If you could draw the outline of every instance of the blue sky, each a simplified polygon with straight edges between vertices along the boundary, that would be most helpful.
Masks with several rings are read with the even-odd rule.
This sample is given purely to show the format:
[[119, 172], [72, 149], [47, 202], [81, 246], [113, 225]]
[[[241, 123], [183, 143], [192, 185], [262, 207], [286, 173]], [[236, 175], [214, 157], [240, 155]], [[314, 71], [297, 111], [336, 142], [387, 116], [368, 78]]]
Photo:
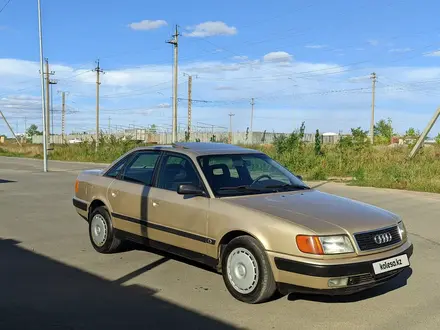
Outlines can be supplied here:
[[[264, 1], [223, 1], [209, 4], [205, 1], [143, 1], [139, 0], [69, 1], [42, 0], [44, 44], [44, 52], [56, 74], [51, 78], [59, 80], [53, 88], [55, 133], [60, 131], [60, 90], [68, 91], [67, 130], [93, 130], [95, 123], [95, 76], [92, 70], [98, 57], [106, 74], [102, 77], [101, 94], [101, 121], [103, 129], [107, 129], [109, 116], [111, 129], [133, 125], [144, 127], [154, 124], [168, 130], [171, 123], [172, 47], [164, 41], [171, 38], [175, 24], [179, 25], [181, 34], [179, 46], [179, 97], [187, 98], [187, 74], [197, 75], [193, 82], [193, 99], [206, 101], [193, 103], [193, 124], [204, 123], [227, 127], [229, 122], [228, 112], [235, 112], [234, 129], [246, 130], [250, 121], [250, 98], [255, 97], [254, 130], [289, 131], [306, 121], [307, 131], [345, 131], [358, 126], [368, 129], [371, 103], [371, 72], [376, 72], [378, 77], [376, 93], [376, 119], [392, 117], [396, 131], [404, 132], [410, 125], [422, 130], [439, 104], [440, 62], [440, 25], [436, 16], [440, 9], [440, 3], [428, 0], [422, 3], [410, 0], [378, 1], [323, 0], [270, 2]], [[0, 107], [15, 128], [22, 133], [25, 124], [35, 123], [41, 127], [41, 110], [39, 106], [39, 62], [37, 1], [12, 0], [0, 14]], [[187, 101], [180, 101], [178, 122], [184, 127], [186, 121]], [[0, 133], [7, 133], [6, 125], [0, 122]], [[435, 134], [440, 130], [439, 124], [432, 129]], [[7, 0], [0, 0], [1, 8]]]

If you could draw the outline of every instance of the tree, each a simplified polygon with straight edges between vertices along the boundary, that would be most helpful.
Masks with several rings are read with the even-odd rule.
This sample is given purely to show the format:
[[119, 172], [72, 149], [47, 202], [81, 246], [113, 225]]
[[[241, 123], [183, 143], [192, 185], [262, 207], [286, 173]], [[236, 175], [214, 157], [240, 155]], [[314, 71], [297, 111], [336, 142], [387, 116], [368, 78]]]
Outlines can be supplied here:
[[300, 125], [299, 136], [301, 140], [304, 138], [305, 128], [305, 122], [302, 122], [301, 127]]
[[415, 128], [410, 127], [405, 133], [405, 136], [410, 137], [416, 137], [420, 136], [420, 132], [419, 131], [414, 129]]
[[438, 133], [438, 134], [435, 138], [436, 143], [439, 144], [440, 144], [440, 133]]
[[315, 141], [314, 150], [316, 155], [320, 155], [322, 154], [321, 147], [321, 136], [318, 128], [316, 131], [315, 137]]
[[38, 126], [34, 124], [33, 124], [27, 129], [26, 133], [28, 137], [32, 137], [36, 135], [41, 135], [44, 134], [40, 131], [38, 131]]
[[248, 126], [246, 130], [245, 140], [247, 141], [248, 140], [249, 128]]
[[363, 131], [360, 126], [356, 128], [351, 128], [351, 136], [340, 136], [339, 140], [337, 145], [340, 150], [343, 150], [349, 148], [354, 148], [354, 150], [358, 151], [363, 149], [369, 146], [370, 144], [369, 140], [368, 139], [368, 131]]
[[261, 140], [262, 143], [264, 143], [266, 138], [266, 130], [264, 130]]
[[374, 129], [374, 136], [379, 138], [378, 139], [374, 139], [379, 143], [389, 144], [393, 135], [393, 132], [392, 121], [389, 117], [386, 121], [382, 119], [375, 124]]
[[150, 127], [150, 132], [154, 134], [158, 133], [157, 132], [157, 126], [154, 124], [153, 123]]
[[303, 140], [305, 129], [305, 122], [302, 122], [301, 126], [299, 130], [294, 130], [291, 134], [287, 135], [283, 134], [278, 135], [274, 134], [274, 145], [276, 149], [277, 153], [281, 154], [287, 151], [298, 151], [304, 144]]
[[368, 135], [368, 131], [365, 131], [360, 128], [362, 127], [358, 127], [356, 128], [352, 128], [351, 130], [353, 141], [356, 144], [363, 144], [367, 142]]

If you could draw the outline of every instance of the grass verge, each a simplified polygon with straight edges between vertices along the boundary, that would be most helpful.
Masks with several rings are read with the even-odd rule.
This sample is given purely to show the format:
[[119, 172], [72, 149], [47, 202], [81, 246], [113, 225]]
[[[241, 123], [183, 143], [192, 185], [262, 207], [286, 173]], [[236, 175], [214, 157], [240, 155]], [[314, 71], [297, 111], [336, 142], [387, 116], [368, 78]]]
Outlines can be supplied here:
[[[282, 147], [277, 142], [273, 145], [259, 145], [250, 147], [263, 151], [294, 173], [303, 176], [305, 180], [326, 180], [330, 178], [349, 178], [349, 184], [353, 185], [401, 189], [440, 193], [440, 146], [425, 147], [412, 161], [408, 159], [409, 150], [407, 146], [392, 148], [384, 146], [377, 146], [373, 147], [367, 144], [351, 144], [323, 145], [318, 151], [316, 146], [299, 143], [292, 140], [290, 145], [284, 141]], [[95, 143], [85, 143], [56, 146], [49, 154], [49, 159], [71, 161], [110, 163], [128, 151], [135, 147], [143, 145], [129, 140], [124, 141], [112, 137], [101, 139], [99, 151], [95, 153]], [[24, 145], [20, 147], [16, 145], [5, 145], [0, 148], [0, 156], [8, 156], [38, 158], [42, 158], [42, 145]]]

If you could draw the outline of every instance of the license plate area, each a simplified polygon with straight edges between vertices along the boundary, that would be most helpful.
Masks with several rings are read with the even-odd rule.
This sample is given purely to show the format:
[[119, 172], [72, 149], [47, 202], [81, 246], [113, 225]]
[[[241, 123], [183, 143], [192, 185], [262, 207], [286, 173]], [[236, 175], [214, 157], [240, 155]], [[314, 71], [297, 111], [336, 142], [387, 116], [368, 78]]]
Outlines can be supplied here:
[[406, 267], [410, 265], [408, 257], [405, 253], [404, 255], [401, 255], [390, 258], [373, 263], [373, 268], [375, 276], [376, 275], [383, 274], [388, 272]]

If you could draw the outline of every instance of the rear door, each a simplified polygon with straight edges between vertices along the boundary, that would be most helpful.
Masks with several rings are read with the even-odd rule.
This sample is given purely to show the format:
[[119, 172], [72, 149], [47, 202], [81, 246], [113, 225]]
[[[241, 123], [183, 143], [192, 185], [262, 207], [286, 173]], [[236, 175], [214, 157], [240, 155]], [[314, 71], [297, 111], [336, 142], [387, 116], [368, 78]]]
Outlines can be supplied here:
[[151, 211], [150, 209], [149, 196], [157, 163], [161, 155], [161, 151], [148, 150], [144, 151], [135, 152], [131, 159], [126, 165], [122, 173], [120, 173], [110, 185], [108, 191], [108, 200], [112, 209], [113, 224], [115, 228], [126, 233], [147, 237], [149, 236], [145, 224], [149, 220]]

